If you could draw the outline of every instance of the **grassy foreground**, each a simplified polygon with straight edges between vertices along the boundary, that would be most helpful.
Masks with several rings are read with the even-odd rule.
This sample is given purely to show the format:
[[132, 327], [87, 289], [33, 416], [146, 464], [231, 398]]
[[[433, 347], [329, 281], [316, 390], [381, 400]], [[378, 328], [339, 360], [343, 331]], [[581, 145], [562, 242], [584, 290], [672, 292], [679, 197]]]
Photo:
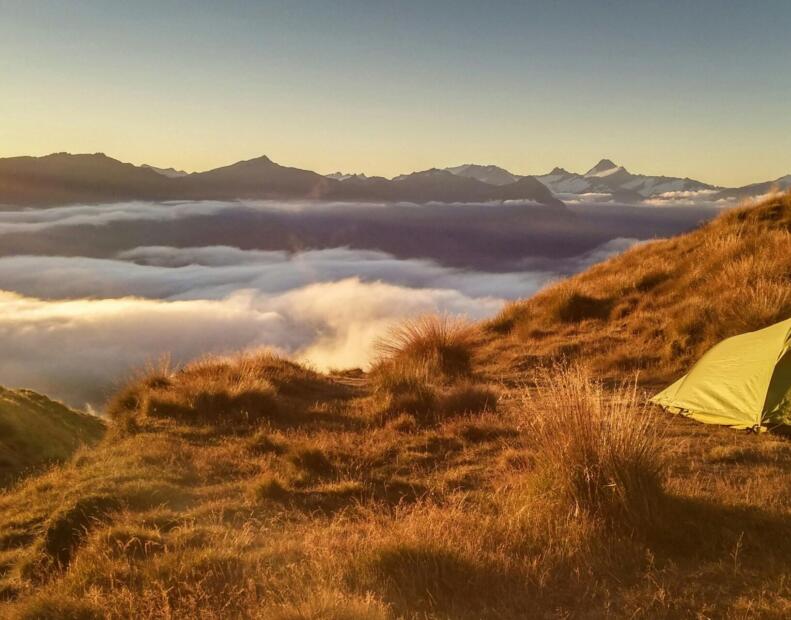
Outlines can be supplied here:
[[137, 377], [107, 405], [114, 425], [98, 447], [80, 450], [69, 463], [18, 484], [0, 498], [0, 616], [15, 618], [251, 618], [308, 619], [607, 617], [784, 618], [791, 612], [791, 442], [773, 434], [755, 435], [700, 425], [643, 406], [653, 383], [680, 375], [695, 356], [722, 336], [763, 326], [791, 314], [791, 198], [785, 196], [727, 215], [687, 236], [646, 244], [511, 308], [486, 326], [471, 326], [443, 319], [424, 319], [397, 330], [382, 347], [382, 359], [366, 377], [321, 374], [270, 355], [200, 360], [183, 368], [155, 367]]

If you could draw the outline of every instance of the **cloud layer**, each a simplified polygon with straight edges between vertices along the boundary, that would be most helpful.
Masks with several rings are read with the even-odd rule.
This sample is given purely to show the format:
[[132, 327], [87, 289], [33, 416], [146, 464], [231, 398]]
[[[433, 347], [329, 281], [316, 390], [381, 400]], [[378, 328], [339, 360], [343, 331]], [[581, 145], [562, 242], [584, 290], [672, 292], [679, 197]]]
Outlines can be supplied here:
[[161, 300], [136, 298], [84, 299], [49, 301], [0, 291], [0, 339], [3, 351], [0, 357], [0, 380], [4, 385], [25, 386], [64, 399], [75, 405], [99, 404], [106, 394], [135, 368], [169, 353], [177, 363], [208, 353], [227, 353], [242, 349], [273, 347], [324, 368], [364, 365], [370, 359], [374, 342], [396, 319], [436, 311], [479, 318], [495, 313], [502, 304], [502, 299], [466, 297], [462, 292], [446, 289], [413, 289], [380, 282], [364, 283], [355, 277], [337, 281], [312, 284], [274, 296], [244, 289], [219, 299]]
[[628, 248], [635, 240], [618, 238], [588, 254], [556, 264], [559, 271], [533, 269], [509, 273], [488, 273], [447, 268], [427, 260], [401, 260], [382, 252], [339, 248], [290, 254], [276, 251], [245, 250], [224, 246], [190, 248], [138, 247], [108, 259], [48, 256], [15, 256], [0, 258], [0, 384], [29, 387], [63, 399], [76, 406], [100, 405], [105, 396], [136, 368], [169, 353], [177, 364], [206, 353], [228, 353], [243, 349], [272, 347], [322, 368], [364, 366], [370, 362], [375, 341], [397, 320], [434, 311], [480, 319], [495, 314], [508, 299], [528, 296], [563, 272], [576, 270]]
[[458, 290], [471, 297], [518, 297], [531, 294], [556, 274], [545, 271], [529, 271], [510, 273], [487, 273], [442, 267], [432, 261], [415, 259], [397, 259], [383, 252], [341, 248], [303, 252], [295, 254], [274, 251], [242, 250], [225, 246], [194, 248], [155, 247], [138, 248], [120, 253], [115, 259], [48, 256], [16, 256], [0, 258], [0, 288], [47, 299], [136, 296], [161, 299], [222, 298], [240, 289], [249, 289], [269, 293], [280, 293], [313, 283], [357, 277], [366, 282], [383, 281], [409, 287], [422, 287]]
[[132, 202], [111, 204], [66, 206], [43, 209], [0, 210], [0, 234], [8, 233], [39, 232], [50, 228], [74, 226], [101, 226], [116, 222], [145, 221], [171, 221], [198, 216], [215, 215], [231, 207], [234, 203], [212, 202], [166, 203]]

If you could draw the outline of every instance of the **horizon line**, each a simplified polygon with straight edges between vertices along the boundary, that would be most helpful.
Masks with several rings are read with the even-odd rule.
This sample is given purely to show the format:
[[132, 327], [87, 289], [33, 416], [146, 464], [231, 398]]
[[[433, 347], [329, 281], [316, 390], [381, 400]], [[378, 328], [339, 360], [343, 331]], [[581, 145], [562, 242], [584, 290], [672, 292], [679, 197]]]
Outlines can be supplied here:
[[500, 164], [468, 162], [443, 166], [436, 166], [399, 173], [389, 177], [359, 171], [349, 172], [338, 169], [327, 172], [319, 172], [315, 169], [289, 164], [285, 164], [264, 153], [255, 156], [243, 158], [224, 164], [200, 170], [188, 170], [172, 165], [155, 165], [145, 161], [138, 163], [110, 155], [106, 151], [84, 152], [74, 152], [66, 150], [60, 150], [38, 155], [25, 154], [0, 156], [0, 160], [21, 157], [42, 158], [55, 155], [69, 155], [73, 156], [88, 155], [100, 155], [119, 162], [133, 165], [140, 168], [148, 167], [166, 170], [171, 169], [188, 174], [199, 174], [245, 162], [264, 158], [279, 166], [313, 172], [324, 177], [334, 174], [345, 174], [354, 175], [359, 174], [369, 177], [379, 177], [391, 180], [399, 176], [434, 170], [444, 170], [472, 165], [485, 167], [492, 166], [521, 177], [536, 177], [550, 174], [554, 169], [559, 168], [571, 174], [577, 174], [583, 176], [600, 162], [607, 160], [624, 169], [631, 174], [656, 177], [668, 177], [681, 178], [699, 181], [720, 188], [733, 188], [744, 187], [754, 184], [775, 181], [785, 176], [770, 178], [761, 177], [754, 182], [734, 186], [722, 185], [697, 178], [686, 176], [681, 177], [663, 173], [634, 172], [626, 165], [617, 163], [616, 158], [602, 157], [585, 172], [572, 171], [558, 165], [552, 167], [547, 172], [535, 173], [526, 173], [516, 172]]

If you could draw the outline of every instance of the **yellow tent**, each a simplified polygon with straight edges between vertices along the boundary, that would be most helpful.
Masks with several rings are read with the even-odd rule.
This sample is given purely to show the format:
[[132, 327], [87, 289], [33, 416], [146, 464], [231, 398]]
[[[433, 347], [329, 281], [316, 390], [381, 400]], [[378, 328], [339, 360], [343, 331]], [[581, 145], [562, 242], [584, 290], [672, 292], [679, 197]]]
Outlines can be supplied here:
[[671, 412], [687, 416], [705, 423], [727, 425], [736, 428], [751, 428], [757, 430], [767, 425], [791, 424], [791, 318], [764, 329], [739, 335], [722, 341], [704, 354], [686, 375], [655, 396], [650, 400]]

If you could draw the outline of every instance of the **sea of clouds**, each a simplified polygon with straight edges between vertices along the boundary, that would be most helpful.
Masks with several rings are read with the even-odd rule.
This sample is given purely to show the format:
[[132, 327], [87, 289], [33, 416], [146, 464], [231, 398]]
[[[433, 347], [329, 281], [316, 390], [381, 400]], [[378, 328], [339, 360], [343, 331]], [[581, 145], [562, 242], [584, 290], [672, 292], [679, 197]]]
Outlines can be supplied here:
[[[105, 397], [135, 370], [167, 354], [177, 364], [205, 354], [222, 354], [269, 347], [322, 369], [365, 367], [373, 360], [375, 342], [397, 321], [435, 311], [476, 320], [494, 315], [508, 300], [529, 296], [555, 278], [580, 269], [633, 245], [634, 239], [616, 239], [584, 255], [557, 262], [552, 269], [526, 267], [518, 272], [494, 273], [450, 268], [425, 259], [399, 259], [380, 251], [336, 248], [295, 253], [241, 249], [225, 246], [185, 248], [145, 246], [120, 252], [109, 258], [50, 256], [10, 256], [0, 258], [0, 385], [31, 388], [78, 406], [100, 407]], [[33, 213], [39, 224], [60, 220]]]

